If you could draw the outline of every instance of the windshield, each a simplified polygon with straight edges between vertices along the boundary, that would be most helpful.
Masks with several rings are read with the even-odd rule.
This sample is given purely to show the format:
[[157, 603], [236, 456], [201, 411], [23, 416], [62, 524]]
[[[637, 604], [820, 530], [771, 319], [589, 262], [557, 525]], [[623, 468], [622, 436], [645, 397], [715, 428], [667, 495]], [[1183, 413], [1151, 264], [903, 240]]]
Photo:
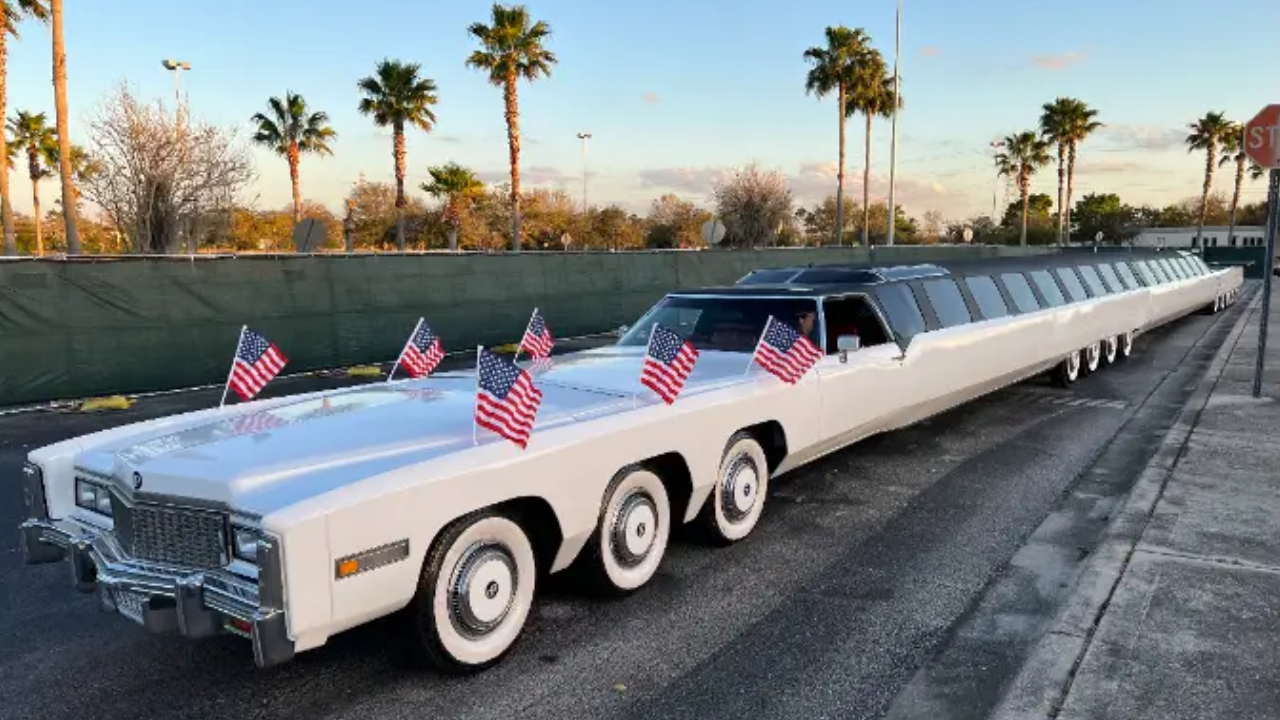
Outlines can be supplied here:
[[[653, 324], [657, 323], [690, 341], [695, 348], [736, 352], [753, 353], [770, 315], [807, 335], [815, 343], [820, 342], [816, 320], [817, 300], [812, 298], [712, 297], [668, 296], [654, 306], [617, 343], [622, 346], [647, 346]], [[811, 313], [807, 327], [801, 329], [801, 315]]]

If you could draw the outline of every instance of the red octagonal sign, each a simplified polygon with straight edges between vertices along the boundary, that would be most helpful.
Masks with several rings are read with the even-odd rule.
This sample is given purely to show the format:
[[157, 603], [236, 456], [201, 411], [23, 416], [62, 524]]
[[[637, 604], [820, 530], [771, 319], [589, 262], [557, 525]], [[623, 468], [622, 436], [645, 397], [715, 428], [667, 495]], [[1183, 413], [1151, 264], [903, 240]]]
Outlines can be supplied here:
[[1280, 104], [1270, 104], [1263, 109], [1245, 126], [1245, 152], [1255, 162], [1262, 167], [1268, 169], [1280, 168]]

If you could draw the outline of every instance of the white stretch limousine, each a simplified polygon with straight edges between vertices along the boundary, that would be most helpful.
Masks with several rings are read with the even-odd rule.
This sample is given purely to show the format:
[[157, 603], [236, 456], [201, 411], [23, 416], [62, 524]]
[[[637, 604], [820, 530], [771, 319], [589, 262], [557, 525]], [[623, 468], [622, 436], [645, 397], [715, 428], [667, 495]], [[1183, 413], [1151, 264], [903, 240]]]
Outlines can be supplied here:
[[[150, 629], [198, 638], [228, 632], [249, 638], [258, 666], [277, 665], [349, 628], [397, 612], [412, 655], [444, 671], [475, 671], [501, 660], [522, 634], [539, 577], [570, 568], [600, 591], [626, 594], [654, 577], [675, 523], [697, 522], [714, 543], [730, 543], [748, 536], [762, 514], [770, 479], [869, 435], [903, 427], [1007, 385], [1049, 370], [1062, 384], [1130, 355], [1135, 334], [1195, 311], [1218, 311], [1236, 299], [1242, 281], [1239, 269], [1212, 270], [1191, 255], [1133, 251], [882, 268], [814, 267], [753, 272], [735, 286], [670, 293], [611, 346], [556, 357], [533, 376], [544, 397], [526, 450], [482, 430], [473, 440], [476, 371], [255, 401], [128, 425], [33, 450], [24, 469], [28, 519], [21, 528], [27, 563], [69, 562], [76, 587], [99, 595], [102, 606]], [[667, 405], [638, 382], [650, 331], [656, 322], [681, 335], [700, 351], [695, 366], [675, 404]], [[786, 384], [750, 362], [769, 316], [799, 327], [825, 354], [798, 383]]]

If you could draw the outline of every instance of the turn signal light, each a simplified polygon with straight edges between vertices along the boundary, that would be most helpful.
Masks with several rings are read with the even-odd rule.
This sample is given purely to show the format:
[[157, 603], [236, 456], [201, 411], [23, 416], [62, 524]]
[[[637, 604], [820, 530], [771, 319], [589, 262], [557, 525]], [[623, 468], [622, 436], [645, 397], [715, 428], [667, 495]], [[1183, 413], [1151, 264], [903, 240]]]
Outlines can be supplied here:
[[338, 576], [341, 578], [356, 574], [359, 569], [359, 563], [355, 558], [341, 561], [338, 565]]

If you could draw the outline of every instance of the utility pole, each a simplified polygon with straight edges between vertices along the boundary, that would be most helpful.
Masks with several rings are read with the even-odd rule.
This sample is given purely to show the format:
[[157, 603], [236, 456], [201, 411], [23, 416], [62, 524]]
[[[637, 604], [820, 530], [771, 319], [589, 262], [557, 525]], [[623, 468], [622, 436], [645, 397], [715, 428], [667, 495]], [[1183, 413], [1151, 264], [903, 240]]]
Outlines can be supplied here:
[[587, 141], [592, 138], [592, 133], [580, 132], [576, 135], [582, 142], [582, 180], [583, 184], [582, 197], [582, 210], [584, 217], [588, 212], [587, 190], [588, 177], [587, 172]]
[[902, 0], [898, 0], [895, 27], [894, 80], [894, 93], [892, 110], [891, 153], [890, 179], [889, 188], [887, 245], [894, 245], [896, 218], [895, 192], [896, 186], [896, 165], [897, 131], [900, 97], [900, 87], [899, 64], [901, 37]]
[[[992, 205], [992, 211], [991, 216], [993, 225], [998, 225], [997, 214], [997, 198], [999, 190], [1001, 177], [999, 171], [997, 171], [993, 188]], [[998, 149], [1006, 144], [1001, 140], [997, 139], [988, 143], [993, 150], [993, 161], [995, 154], [998, 154]]]

